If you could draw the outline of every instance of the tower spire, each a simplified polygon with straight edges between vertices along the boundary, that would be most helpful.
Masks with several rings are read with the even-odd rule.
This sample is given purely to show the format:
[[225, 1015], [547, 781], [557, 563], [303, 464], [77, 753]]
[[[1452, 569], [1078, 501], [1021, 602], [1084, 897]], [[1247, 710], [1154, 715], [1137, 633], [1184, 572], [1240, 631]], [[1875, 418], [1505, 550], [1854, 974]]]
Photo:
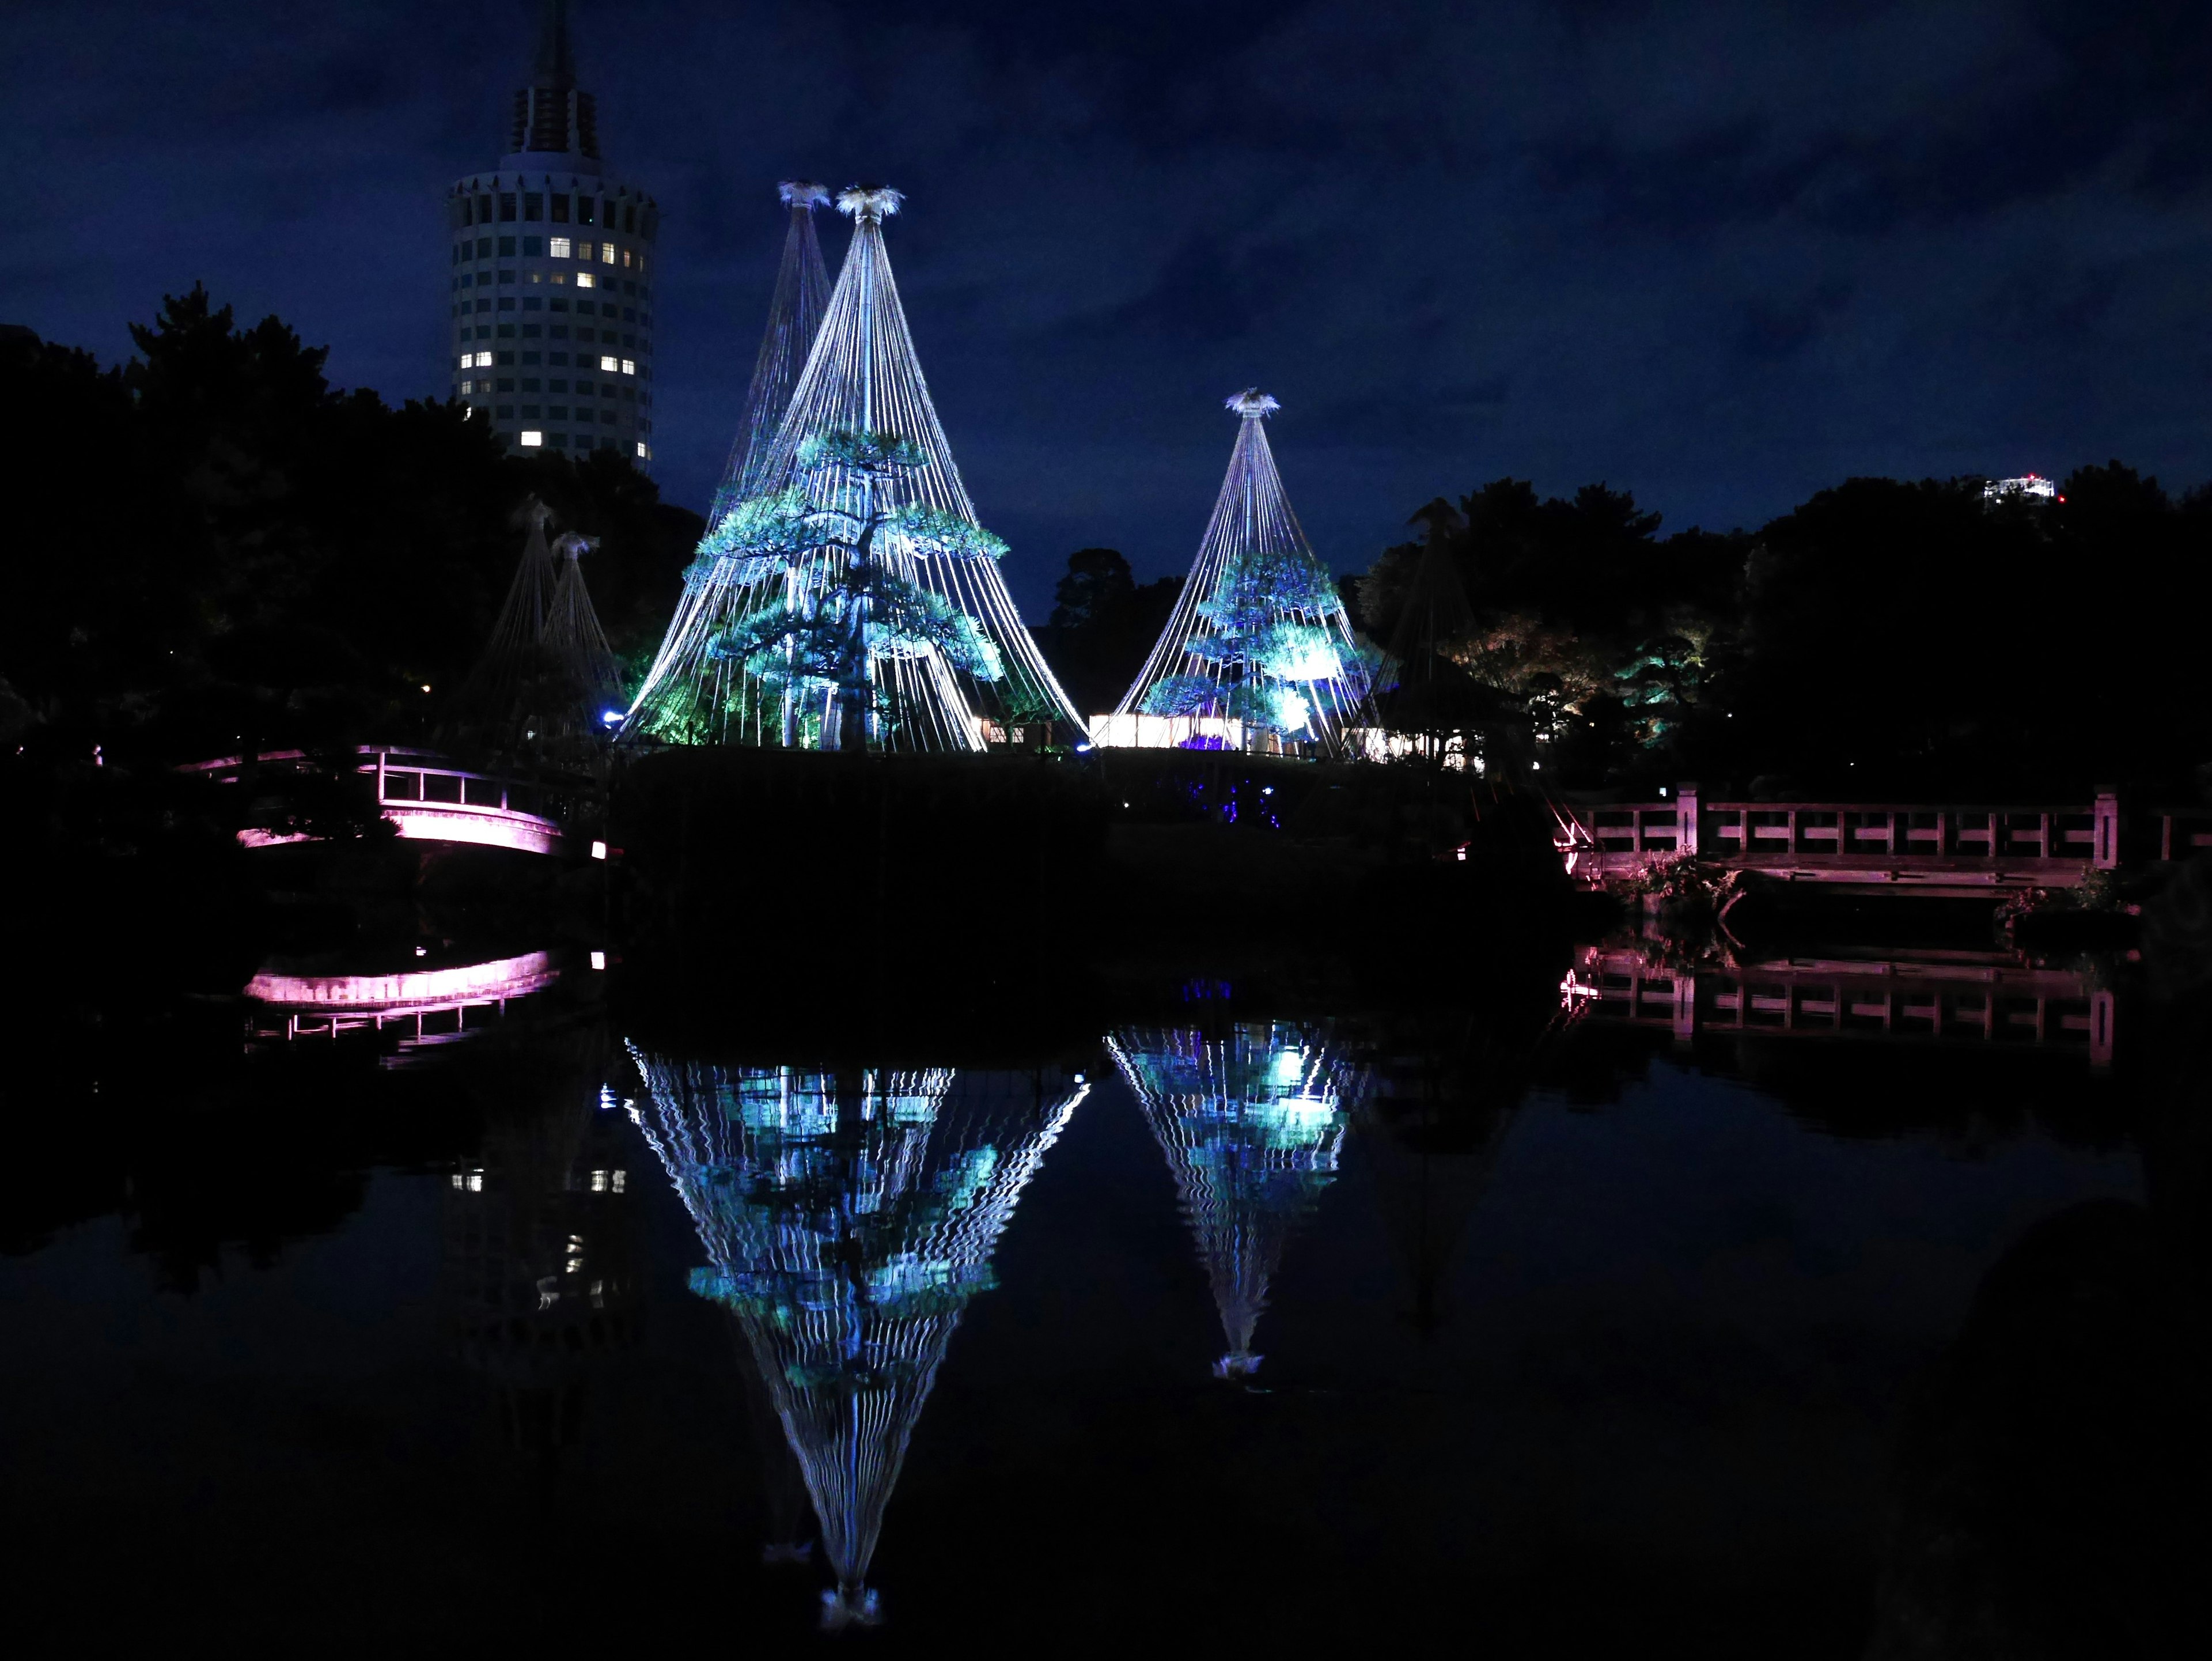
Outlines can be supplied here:
[[532, 88], [564, 90], [574, 88], [575, 80], [568, 30], [567, 0], [544, 0], [538, 47], [532, 70]]
[[510, 137], [510, 159], [539, 154], [578, 157], [592, 162], [599, 160], [594, 96], [578, 89], [570, 40], [568, 0], [545, 0], [529, 84], [514, 94]]

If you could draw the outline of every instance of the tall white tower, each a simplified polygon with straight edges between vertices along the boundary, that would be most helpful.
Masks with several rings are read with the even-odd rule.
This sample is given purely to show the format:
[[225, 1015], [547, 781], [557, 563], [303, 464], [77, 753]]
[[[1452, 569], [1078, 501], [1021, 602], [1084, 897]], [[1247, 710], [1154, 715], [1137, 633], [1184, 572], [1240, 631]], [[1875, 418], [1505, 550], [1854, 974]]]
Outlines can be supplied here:
[[564, 0], [547, 0], [530, 84], [514, 94], [509, 150], [493, 170], [457, 179], [448, 191], [453, 392], [513, 449], [576, 452], [613, 447], [646, 468], [653, 458], [653, 303], [657, 270], [658, 205], [648, 193], [607, 169], [600, 156], [593, 94], [577, 88]]

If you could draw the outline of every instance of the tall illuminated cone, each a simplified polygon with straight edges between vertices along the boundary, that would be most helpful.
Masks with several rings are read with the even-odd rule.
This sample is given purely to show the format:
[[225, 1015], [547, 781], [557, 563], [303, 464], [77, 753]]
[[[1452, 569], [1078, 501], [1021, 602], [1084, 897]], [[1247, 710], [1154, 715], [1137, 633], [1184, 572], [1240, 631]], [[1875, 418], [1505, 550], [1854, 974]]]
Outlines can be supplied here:
[[[1372, 655], [1358, 642], [1330, 573], [1310, 545], [1288, 502], [1264, 429], [1264, 419], [1280, 406], [1276, 399], [1250, 388], [1225, 400], [1241, 424], [1220, 494], [1174, 613], [1115, 714], [1235, 723], [1244, 748], [1284, 748], [1328, 756], [1344, 753], [1347, 729], [1371, 719]], [[1222, 733], [1201, 733], [1196, 742], [1219, 748]]]
[[1360, 1096], [1364, 1076], [1312, 1029], [1293, 1024], [1247, 1023], [1235, 1025], [1225, 1038], [1209, 1039], [1196, 1029], [1121, 1029], [1108, 1037], [1108, 1045], [1168, 1159], [1210, 1279], [1229, 1349], [1214, 1368], [1217, 1377], [1237, 1378], [1250, 1375], [1262, 1359], [1251, 1347], [1272, 1279], [1291, 1237], [1336, 1175], [1350, 1111]]
[[778, 186], [779, 198], [787, 209], [788, 223], [768, 319], [746, 399], [742, 423], [710, 515], [712, 523], [757, 490], [761, 464], [770, 448], [826, 309], [830, 286], [815, 227], [814, 210], [831, 199], [828, 187], [808, 180], [784, 180]]
[[856, 187], [840, 193], [836, 205], [854, 220], [854, 236], [827, 311], [772, 443], [744, 469], [744, 497], [720, 510], [686, 575], [685, 594], [625, 727], [625, 733], [669, 743], [730, 743], [835, 749], [976, 750], [985, 746], [984, 722], [1076, 721], [1076, 715], [1022, 623], [995, 563], [1006, 544], [977, 524], [915, 356], [884, 248], [882, 222], [900, 207], [897, 191]]
[[1022, 1192], [1088, 1089], [1067, 1075], [848, 1069], [836, 1074], [673, 1062], [632, 1050], [648, 1087], [638, 1119], [691, 1215], [711, 1263], [692, 1275], [693, 1289], [734, 1312], [804, 1475], [838, 1585], [824, 1596], [824, 1625], [874, 1621], [877, 1600], [864, 1581], [908, 1440], [966, 1302], [994, 1284], [989, 1259]]

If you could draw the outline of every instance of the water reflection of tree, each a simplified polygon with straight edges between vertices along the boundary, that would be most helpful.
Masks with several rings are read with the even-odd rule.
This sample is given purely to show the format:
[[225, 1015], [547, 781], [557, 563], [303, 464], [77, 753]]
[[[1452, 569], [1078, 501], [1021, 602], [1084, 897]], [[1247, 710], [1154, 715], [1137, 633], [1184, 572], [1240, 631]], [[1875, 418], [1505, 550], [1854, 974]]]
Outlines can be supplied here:
[[1350, 1110], [1363, 1092], [1365, 1080], [1316, 1025], [1239, 1022], [1217, 1039], [1197, 1029], [1118, 1029], [1107, 1043], [1168, 1159], [1212, 1284], [1228, 1348], [1214, 1369], [1219, 1378], [1246, 1378], [1260, 1365], [1251, 1344], [1268, 1287], [1291, 1238], [1336, 1175]]
[[711, 1262], [692, 1275], [693, 1289], [732, 1311], [804, 1478], [838, 1585], [824, 1596], [824, 1625], [874, 1621], [878, 1603], [865, 1579], [910, 1436], [966, 1302], [994, 1283], [989, 1257], [1024, 1187], [1088, 1088], [1067, 1075], [848, 1068], [834, 1072], [684, 1063], [633, 1051], [648, 1088], [639, 1121], [691, 1215]]

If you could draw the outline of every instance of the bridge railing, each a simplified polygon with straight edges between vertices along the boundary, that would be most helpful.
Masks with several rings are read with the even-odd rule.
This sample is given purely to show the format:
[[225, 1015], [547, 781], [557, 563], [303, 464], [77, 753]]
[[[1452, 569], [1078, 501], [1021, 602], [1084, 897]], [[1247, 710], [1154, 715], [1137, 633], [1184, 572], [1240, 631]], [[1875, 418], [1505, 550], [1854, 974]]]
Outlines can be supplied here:
[[[354, 748], [355, 772], [374, 777], [377, 804], [403, 839], [461, 843], [547, 854], [562, 852], [572, 804], [565, 793], [459, 765], [434, 752], [398, 746], [363, 745]], [[317, 757], [295, 750], [258, 753], [254, 765], [273, 770], [311, 769], [319, 764]], [[181, 769], [233, 782], [244, 776], [246, 758], [231, 756]], [[249, 827], [239, 833], [241, 843], [251, 849], [307, 839]]]
[[[1910, 866], [2114, 868], [2121, 860], [2119, 812], [2115, 796], [2104, 794], [2089, 804], [2014, 806], [1815, 801], [1774, 802], [1702, 802], [1694, 787], [1682, 787], [1670, 800], [1597, 806], [1556, 804], [1557, 846], [1571, 872], [1594, 875], [1644, 868], [1665, 858], [1682, 854], [1719, 863], [1762, 864], [1805, 861]], [[2196, 816], [2166, 814], [2160, 858], [2186, 857], [2198, 848], [2212, 848], [2212, 809]]]

